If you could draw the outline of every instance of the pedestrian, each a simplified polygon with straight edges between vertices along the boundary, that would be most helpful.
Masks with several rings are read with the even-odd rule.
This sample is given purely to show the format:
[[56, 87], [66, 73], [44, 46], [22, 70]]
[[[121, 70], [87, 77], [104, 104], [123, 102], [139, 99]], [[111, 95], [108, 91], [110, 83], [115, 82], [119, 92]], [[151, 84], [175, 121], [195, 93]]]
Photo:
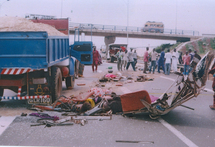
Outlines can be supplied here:
[[131, 48], [130, 47], [130, 52], [128, 52], [127, 59], [128, 57], [128, 62], [126, 68], [127, 71], [130, 65], [130, 63], [132, 67], [135, 72], [134, 62], [133, 55], [133, 51], [132, 53], [133, 49]]
[[149, 48], [147, 47], [146, 46], [146, 50], [144, 54], [144, 55], [143, 59], [144, 57], [144, 68], [143, 73], [145, 73], [145, 75], [148, 67], [147, 65], [149, 60], [149, 56], [148, 52]]
[[162, 65], [162, 69], [165, 75], [164, 61], [164, 59], [165, 53], [163, 47], [161, 50], [160, 58], [159, 56], [158, 63], [158, 73], [160, 73], [160, 68]]
[[189, 72], [190, 58], [191, 58], [187, 51], [186, 50], [186, 54], [182, 57], [184, 58], [182, 58], [184, 66], [184, 70], [183, 74], [186, 76], [188, 76]]
[[[99, 53], [96, 49], [96, 46], [93, 46], [93, 50], [94, 48], [93, 53], [93, 57], [92, 70], [94, 73], [94, 69], [97, 73], [98, 62], [99, 58]], [[95, 65], [95, 70], [94, 68]]]
[[170, 48], [169, 50], [168, 48], [167, 53], [165, 53], [165, 75], [169, 75], [170, 74], [171, 62], [172, 58], [172, 54], [170, 52]]
[[134, 62], [134, 66], [136, 66], [137, 62], [137, 54], [135, 49], [133, 54]]
[[177, 66], [178, 62], [179, 54], [176, 50], [176, 48], [174, 48], [174, 50], [172, 54], [172, 70], [173, 72], [177, 72]]
[[128, 62], [127, 52], [127, 48], [125, 51], [124, 57], [123, 55], [123, 59], [124, 63], [123, 62], [124, 66], [124, 70], [125, 70]]
[[117, 68], [119, 72], [121, 70], [122, 72], [122, 62], [121, 64], [122, 60], [122, 50], [121, 49], [117, 52], [116, 57], [117, 55]]
[[121, 72], [123, 67], [124, 67], [125, 61], [124, 57], [125, 55], [125, 50], [122, 50], [121, 53], [121, 64], [120, 68], [121, 66]]
[[[192, 61], [194, 56], [194, 52], [193, 54], [191, 49], [187, 50], [189, 51], [190, 59], [190, 65], [191, 63]], [[188, 74], [192, 71], [192, 67], [190, 66], [189, 67]]]
[[151, 54], [151, 67], [150, 65], [149, 73], [151, 73], [151, 70], [153, 66], [153, 74], [154, 74], [156, 66], [156, 61], [158, 53], [154, 50], [156, 49], [154, 48]]
[[179, 64], [183, 64], [182, 55], [182, 51], [181, 53], [180, 51], [178, 60]]

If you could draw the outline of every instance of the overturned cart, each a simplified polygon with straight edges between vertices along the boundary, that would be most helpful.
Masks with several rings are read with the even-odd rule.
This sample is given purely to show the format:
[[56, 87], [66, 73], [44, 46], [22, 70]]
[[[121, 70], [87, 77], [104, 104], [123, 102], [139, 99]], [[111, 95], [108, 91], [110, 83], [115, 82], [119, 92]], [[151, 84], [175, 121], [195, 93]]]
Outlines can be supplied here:
[[140, 91], [132, 93], [121, 95], [121, 99], [122, 109], [124, 114], [128, 114], [145, 113], [143, 112], [149, 113], [149, 115], [152, 119], [156, 119], [172, 110], [173, 109], [181, 105], [194, 97], [196, 97], [200, 94], [201, 90], [203, 90], [207, 80], [209, 68], [214, 58], [214, 53], [213, 51], [209, 51], [201, 60], [200, 56], [196, 54], [191, 64], [192, 69], [188, 76], [184, 76], [182, 73], [183, 71], [183, 67], [181, 71], [181, 72], [176, 73], [178, 76], [174, 83], [154, 102], [152, 103], [150, 99], [149, 95], [147, 91]]

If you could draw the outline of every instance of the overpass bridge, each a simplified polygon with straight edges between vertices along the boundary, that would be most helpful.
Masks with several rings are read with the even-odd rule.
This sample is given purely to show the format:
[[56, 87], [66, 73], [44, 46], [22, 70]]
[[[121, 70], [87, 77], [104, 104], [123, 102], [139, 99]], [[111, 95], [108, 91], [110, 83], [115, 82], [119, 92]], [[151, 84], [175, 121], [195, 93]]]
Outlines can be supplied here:
[[74, 23], [70, 23], [69, 26], [69, 34], [75, 34], [75, 33], [78, 29], [78, 34], [83, 33], [88, 36], [104, 36], [105, 38], [104, 40], [106, 45], [110, 44], [115, 42], [116, 37], [122, 37], [126, 38], [127, 36], [130, 38], [153, 39], [166, 40], [173, 40], [179, 42], [185, 42], [201, 38], [198, 31], [185, 30], [165, 29], [164, 28], [164, 33], [144, 32], [141, 31], [142, 28], [140, 27], [128, 27], [122, 26], [106, 25], [88, 24]]
[[[129, 27], [121, 26], [107, 25], [87, 24], [74, 23], [70, 23], [69, 28], [69, 33], [73, 35], [78, 28], [79, 33], [83, 33], [88, 36], [103, 36], [108, 39], [111, 38], [114, 42], [116, 37], [124, 37], [126, 38], [128, 34], [129, 39], [130, 38], [141, 38], [150, 39], [169, 40], [174, 40], [178, 42], [184, 42], [197, 39], [201, 37], [197, 31], [185, 30], [184, 30], [164, 29], [164, 33], [144, 32], [141, 31], [142, 28], [140, 27]], [[113, 42], [112, 42], [110, 43], [115, 43]]]

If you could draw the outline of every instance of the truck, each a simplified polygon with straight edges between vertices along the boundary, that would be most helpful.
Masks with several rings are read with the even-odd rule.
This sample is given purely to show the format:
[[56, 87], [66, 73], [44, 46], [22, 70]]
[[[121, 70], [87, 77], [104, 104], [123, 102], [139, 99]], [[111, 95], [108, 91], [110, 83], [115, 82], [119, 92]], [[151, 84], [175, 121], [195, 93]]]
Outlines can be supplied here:
[[[36, 103], [52, 104], [62, 93], [62, 81], [65, 81], [66, 86], [69, 90], [74, 87], [75, 79], [75, 63], [77, 59], [82, 64], [92, 64], [92, 45], [93, 45], [91, 41], [83, 41], [85, 42], [75, 41], [73, 45], [69, 45], [69, 36], [48, 36], [48, 33], [45, 31], [33, 32], [29, 31], [25, 32], [20, 31], [0, 32], [0, 100], [4, 99], [15, 100], [27, 100], [29, 104]], [[18, 94], [14, 96], [7, 96], [3, 94], [5, 89], [12, 90]]]
[[110, 61], [113, 62], [117, 60], [117, 59], [116, 55], [119, 50], [122, 49], [123, 53], [127, 48], [127, 44], [109, 44], [108, 46], [108, 50]]

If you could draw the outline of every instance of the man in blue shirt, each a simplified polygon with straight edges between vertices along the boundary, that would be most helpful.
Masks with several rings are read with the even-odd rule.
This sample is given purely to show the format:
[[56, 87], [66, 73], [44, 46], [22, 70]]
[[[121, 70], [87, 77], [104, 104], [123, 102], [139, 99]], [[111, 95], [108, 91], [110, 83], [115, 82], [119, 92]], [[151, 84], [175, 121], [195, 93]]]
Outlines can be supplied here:
[[163, 47], [161, 50], [160, 58], [158, 60], [158, 73], [160, 73], [160, 66], [162, 66], [162, 69], [165, 74], [164, 62], [164, 58], [165, 54]]

